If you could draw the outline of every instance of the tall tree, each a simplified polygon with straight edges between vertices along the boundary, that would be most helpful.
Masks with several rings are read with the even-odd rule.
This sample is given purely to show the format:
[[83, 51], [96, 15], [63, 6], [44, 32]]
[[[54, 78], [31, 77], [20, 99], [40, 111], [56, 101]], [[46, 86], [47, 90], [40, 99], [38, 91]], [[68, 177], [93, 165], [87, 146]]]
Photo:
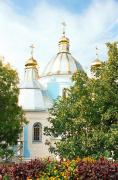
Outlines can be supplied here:
[[18, 76], [16, 71], [11, 68], [9, 64], [4, 64], [1, 60], [0, 62], [0, 155], [2, 156], [6, 155], [6, 156], [10, 153], [8, 152], [12, 152], [9, 148], [9, 147], [14, 145], [18, 143], [17, 142], [19, 135], [22, 131], [22, 126], [25, 121], [24, 114], [22, 108], [18, 106], [18, 97], [19, 93], [18, 84], [19, 81]]
[[114, 157], [117, 158], [118, 156], [117, 152], [118, 148], [118, 133], [117, 129], [118, 125], [118, 86], [117, 82], [118, 78], [118, 52], [117, 43], [112, 44], [108, 43], [107, 45], [108, 49], [108, 60], [101, 64], [100, 68], [92, 69], [95, 74], [95, 78], [89, 78], [85, 72], [76, 72], [73, 76], [74, 85], [70, 89], [67, 98], [63, 97], [58, 99], [50, 110], [50, 114], [49, 121], [51, 123], [51, 127], [45, 127], [45, 134], [56, 137], [60, 137], [60, 141], [56, 141], [56, 146], [51, 148], [52, 151], [59, 154], [63, 157], [70, 158], [70, 159], [78, 156], [82, 157], [87, 156], [92, 156], [96, 158], [101, 155], [106, 156], [110, 156], [111, 151], [114, 151]]

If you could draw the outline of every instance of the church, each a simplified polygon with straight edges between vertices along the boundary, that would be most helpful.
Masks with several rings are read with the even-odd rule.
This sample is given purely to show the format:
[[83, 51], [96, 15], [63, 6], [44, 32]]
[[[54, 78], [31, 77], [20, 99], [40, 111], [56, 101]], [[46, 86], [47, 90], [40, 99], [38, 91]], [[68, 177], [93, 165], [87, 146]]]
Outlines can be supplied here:
[[[74, 73], [78, 71], [83, 69], [81, 65], [72, 55], [69, 49], [70, 45], [69, 40], [66, 36], [65, 33], [65, 29], [63, 29], [62, 37], [60, 39], [58, 43], [59, 48], [57, 53], [48, 63], [44, 69], [43, 73], [39, 75], [38, 68], [38, 64], [37, 60], [34, 59], [33, 54], [33, 46], [31, 46], [32, 50], [31, 52], [31, 56], [25, 63], [25, 75], [23, 80], [20, 84], [19, 104], [23, 109], [25, 113], [26, 119], [28, 120], [28, 124], [24, 126], [22, 139], [23, 141], [23, 156], [24, 160], [47, 157], [51, 155], [48, 149], [49, 148], [46, 144], [46, 142], [50, 142], [54, 144], [55, 140], [53, 137], [48, 137], [44, 135], [44, 127], [46, 126], [50, 126], [50, 125], [47, 119], [48, 119], [49, 115], [48, 109], [52, 107], [54, 101], [58, 96], [62, 96], [65, 88], [69, 88], [72, 84], [71, 78], [73, 74]], [[99, 65], [99, 61], [95, 61], [94, 64], [98, 63]]]

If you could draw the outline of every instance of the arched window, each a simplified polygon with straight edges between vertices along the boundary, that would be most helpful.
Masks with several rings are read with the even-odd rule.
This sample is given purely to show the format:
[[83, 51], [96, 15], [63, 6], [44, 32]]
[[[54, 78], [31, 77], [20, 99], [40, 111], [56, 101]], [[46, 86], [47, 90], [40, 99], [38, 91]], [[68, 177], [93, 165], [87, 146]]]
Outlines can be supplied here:
[[38, 122], [34, 124], [33, 127], [33, 141], [36, 142], [41, 142], [42, 140], [42, 125]]

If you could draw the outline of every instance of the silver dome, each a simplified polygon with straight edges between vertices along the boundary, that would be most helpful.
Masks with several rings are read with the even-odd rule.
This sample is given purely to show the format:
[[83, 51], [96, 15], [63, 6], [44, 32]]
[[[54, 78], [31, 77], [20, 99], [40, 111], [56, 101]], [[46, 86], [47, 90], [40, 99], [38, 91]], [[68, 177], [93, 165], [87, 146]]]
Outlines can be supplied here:
[[77, 71], [80, 70], [82, 70], [82, 67], [78, 61], [73, 57], [69, 51], [69, 40], [65, 35], [63, 36], [62, 37], [59, 42], [59, 51], [56, 55], [47, 65], [43, 73], [43, 76], [58, 75], [67, 75], [72, 74]]
[[77, 63], [77, 61], [70, 53], [62, 52], [60, 53], [58, 53], [47, 65], [43, 74], [43, 76], [54, 75], [59, 75], [66, 74], [64, 75], [72, 74], [77, 71], [80, 70], [82, 70], [82, 67], [78, 61]]

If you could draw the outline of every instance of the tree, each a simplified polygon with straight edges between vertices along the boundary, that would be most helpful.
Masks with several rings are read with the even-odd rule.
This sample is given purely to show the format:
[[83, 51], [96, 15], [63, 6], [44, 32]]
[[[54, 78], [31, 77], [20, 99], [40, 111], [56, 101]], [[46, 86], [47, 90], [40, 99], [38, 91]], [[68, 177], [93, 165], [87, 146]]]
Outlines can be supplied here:
[[101, 64], [100, 68], [94, 69], [95, 78], [89, 78], [85, 72], [78, 72], [74, 74], [72, 78], [75, 84], [69, 89], [69, 94], [66, 98], [64, 97], [58, 99], [50, 110], [50, 114], [49, 121], [52, 127], [45, 127], [45, 134], [51, 136], [55, 137], [60, 137], [60, 141], [56, 141], [56, 147], [51, 147], [51, 150], [61, 156], [69, 159], [74, 158], [78, 156], [82, 157], [87, 156], [91, 156], [97, 158], [101, 155], [106, 156], [110, 156], [111, 151], [114, 151], [114, 157], [117, 158], [118, 156], [117, 152], [118, 148], [118, 130], [117, 132], [118, 124], [118, 86], [117, 82], [118, 78], [118, 52], [117, 43], [107, 43], [108, 51], [108, 60]]
[[1, 60], [0, 63], [0, 156], [4, 157], [4, 156], [8, 157], [10, 155], [8, 154], [13, 154], [13, 150], [10, 148], [17, 144], [17, 141], [19, 137], [19, 135], [22, 131], [22, 124], [26, 122], [22, 108], [18, 106], [18, 97], [19, 93], [18, 84], [18, 76], [16, 71], [11, 68], [9, 64], [4, 64]]

